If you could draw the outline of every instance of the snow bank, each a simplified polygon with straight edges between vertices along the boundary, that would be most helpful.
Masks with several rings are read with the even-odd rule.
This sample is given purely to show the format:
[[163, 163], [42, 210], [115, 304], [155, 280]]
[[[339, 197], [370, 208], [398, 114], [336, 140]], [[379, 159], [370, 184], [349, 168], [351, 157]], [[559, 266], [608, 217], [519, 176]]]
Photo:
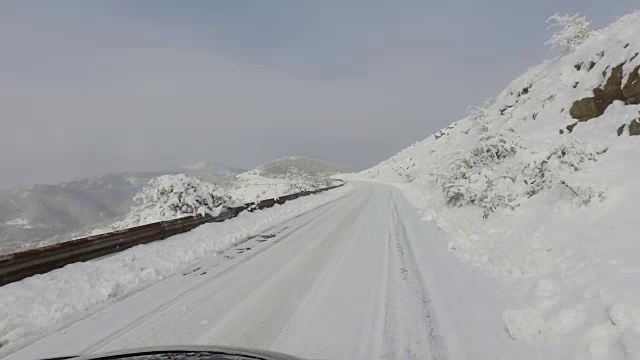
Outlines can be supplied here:
[[135, 247], [108, 257], [88, 262], [71, 264], [48, 273], [31, 277], [18, 282], [0, 287], [0, 357], [46, 334], [61, 328], [113, 302], [174, 274], [189, 266], [212, 256], [249, 237], [254, 236], [274, 226], [343, 196], [351, 189], [350, 184], [340, 188], [297, 200], [262, 211], [240, 213], [239, 217], [220, 223], [206, 224], [184, 234], [177, 235], [165, 240]]
[[587, 39], [571, 53], [530, 69], [512, 83], [495, 100], [473, 109], [470, 115], [422, 142], [415, 144], [375, 167], [362, 173], [358, 177], [395, 184], [404, 190], [415, 205], [423, 210], [425, 219], [434, 221], [453, 236], [449, 249], [468, 264], [502, 280], [511, 291], [505, 295], [511, 307], [503, 313], [503, 322], [509, 336], [523, 347], [523, 358], [620, 358], [640, 356], [640, 249], [637, 244], [640, 232], [638, 223], [640, 194], [640, 138], [633, 136], [635, 120], [640, 118], [640, 107], [633, 96], [624, 101], [614, 100], [601, 114], [584, 121], [574, 119], [575, 102], [592, 96], [598, 87], [610, 91], [617, 67], [622, 67], [621, 85], [630, 84], [640, 64], [640, 12], [626, 16]]

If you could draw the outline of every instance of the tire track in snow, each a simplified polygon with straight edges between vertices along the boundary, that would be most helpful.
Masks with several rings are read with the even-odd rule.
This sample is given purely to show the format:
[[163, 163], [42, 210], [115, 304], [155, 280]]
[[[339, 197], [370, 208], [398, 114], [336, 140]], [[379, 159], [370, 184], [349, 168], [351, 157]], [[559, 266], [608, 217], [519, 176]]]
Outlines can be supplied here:
[[[363, 184], [355, 196], [333, 202], [319, 210], [297, 220], [284, 223], [255, 238], [239, 244], [225, 252], [231, 259], [220, 256], [192, 266], [187, 270], [165, 280], [83, 322], [66, 333], [55, 334], [39, 348], [59, 348], [67, 341], [83, 341], [76, 348], [88, 348], [88, 352], [182, 342], [187, 343], [229, 345], [263, 348], [309, 358], [353, 359], [446, 359], [446, 351], [424, 280], [428, 273], [420, 273], [412, 246], [417, 250], [423, 234], [410, 232], [410, 223], [404, 223], [399, 214], [406, 208], [388, 187]], [[270, 236], [286, 226], [290, 228], [275, 237]], [[240, 253], [239, 248], [253, 248]]]
[[[137, 328], [155, 316], [164, 312], [168, 309], [173, 306], [183, 297], [193, 295], [200, 291], [204, 291], [211, 282], [228, 274], [271, 248], [280, 242], [298, 232], [319, 219], [352, 195], [347, 195], [310, 211], [293, 219], [298, 219], [310, 213], [323, 209], [321, 213], [289, 231], [282, 236], [270, 242], [255, 252], [242, 257], [239, 261], [219, 272], [206, 277], [202, 276], [203, 280], [184, 290], [181, 290], [167, 302], [137, 318], [126, 326], [119, 329], [115, 332], [96, 343], [84, 349], [82, 353], [94, 353], [108, 346], [112, 343], [132, 332]], [[212, 265], [210, 259], [192, 266], [196, 270], [180, 272], [167, 280], [185, 276], [203, 268], [211, 269], [219, 265], [216, 263]], [[226, 257], [225, 254], [253, 239], [259, 239], [259, 235], [238, 243], [232, 247], [218, 255], [226, 260], [232, 260], [236, 258], [232, 257]], [[278, 225], [266, 231], [260, 235], [270, 234], [283, 225]], [[257, 240], [260, 244], [266, 241]], [[284, 232], [281, 229], [278, 234]], [[216, 256], [216, 260], [220, 259]]]
[[447, 359], [446, 350], [442, 336], [438, 331], [436, 318], [425, 283], [419, 271], [403, 221], [400, 217], [398, 208], [393, 193], [389, 194], [389, 206], [391, 214], [387, 235], [389, 258], [387, 266], [388, 278], [385, 318], [385, 358], [413, 358]]

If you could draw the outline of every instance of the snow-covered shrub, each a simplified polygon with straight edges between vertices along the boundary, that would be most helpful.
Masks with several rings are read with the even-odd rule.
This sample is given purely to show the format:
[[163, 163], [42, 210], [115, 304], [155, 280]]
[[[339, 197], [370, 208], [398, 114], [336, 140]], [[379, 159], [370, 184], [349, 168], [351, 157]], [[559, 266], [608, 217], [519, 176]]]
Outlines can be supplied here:
[[501, 175], [491, 168], [499, 165], [509, 158], [514, 157], [520, 148], [518, 137], [514, 135], [512, 129], [497, 133], [485, 134], [479, 138], [477, 144], [464, 155], [458, 157], [450, 163], [444, 174], [440, 174], [436, 180], [443, 190], [448, 206], [455, 207], [467, 205], [475, 205], [483, 207], [489, 207], [496, 203], [503, 203], [511, 201], [511, 197], [491, 191], [495, 189], [495, 179]]
[[289, 194], [305, 191], [311, 191], [331, 186], [333, 181], [328, 177], [324, 176], [315, 176], [310, 174], [306, 172], [300, 171], [295, 168], [291, 168], [287, 174], [286, 177], [290, 184], [288, 190], [287, 190]]
[[182, 174], [176, 175], [164, 175], [153, 179], [134, 198], [135, 204], [131, 209], [127, 217], [131, 222], [144, 223], [175, 218], [185, 215], [196, 214], [203, 215], [208, 214], [217, 215], [221, 206], [229, 202], [230, 198], [222, 193], [216, 185]]
[[209, 214], [213, 216], [217, 216], [224, 205], [231, 203], [232, 199], [227, 195], [215, 184], [181, 174], [175, 175], [165, 175], [152, 179], [133, 199], [135, 203], [124, 217], [106, 227], [93, 228], [87, 235], [95, 235], [160, 221], [170, 220], [188, 215], [202, 215]]
[[518, 205], [514, 203], [519, 198], [518, 187], [513, 185], [516, 183], [516, 179], [509, 175], [499, 175], [488, 181], [485, 188], [481, 194], [478, 205], [484, 209], [483, 217], [486, 218], [497, 209], [505, 207], [514, 210]]
[[541, 191], [559, 183], [563, 183], [568, 186], [565, 178], [567, 174], [581, 170], [587, 163], [597, 161], [598, 152], [587, 149], [584, 145], [577, 141], [567, 144], [561, 144], [547, 153], [539, 154], [531, 161], [524, 166], [522, 172], [523, 181], [526, 186], [526, 196], [531, 197], [537, 194]]
[[484, 101], [483, 105], [477, 106], [472, 106], [468, 111], [469, 117], [474, 124], [476, 126], [483, 132], [488, 131], [488, 125], [490, 118], [489, 110], [493, 102], [493, 99], [489, 98]]
[[590, 28], [590, 22], [586, 20], [586, 16], [582, 16], [578, 13], [572, 16], [568, 15], [561, 15], [557, 13], [547, 19], [546, 23], [553, 22], [549, 27], [562, 27], [555, 32], [554, 32], [550, 40], [548, 40], [546, 44], [552, 46], [550, 48], [563, 47], [571, 51], [575, 50], [580, 45], [595, 33]]
[[584, 168], [587, 164], [597, 161], [597, 157], [602, 153], [588, 149], [578, 141], [556, 145], [549, 150], [531, 153], [531, 149], [523, 149], [520, 144], [520, 139], [510, 130], [497, 133], [487, 133], [480, 137], [476, 145], [457, 156], [442, 173], [436, 176], [436, 181], [442, 189], [448, 207], [476, 206], [483, 208], [485, 218], [498, 208], [508, 208], [515, 209], [523, 199], [532, 197], [555, 186], [564, 186], [575, 195], [574, 202], [580, 205], [588, 204], [595, 199], [602, 200], [604, 196], [603, 192], [589, 186], [576, 183], [571, 175]]
[[493, 163], [497, 164], [508, 158], [513, 157], [517, 152], [520, 146], [517, 138], [515, 137], [513, 129], [507, 129], [507, 131], [496, 134], [484, 134], [478, 141], [477, 146], [472, 149], [470, 159], [477, 165], [485, 165]]
[[391, 169], [400, 176], [404, 178], [405, 181], [410, 183], [414, 181], [416, 175], [414, 171], [413, 171], [417, 165], [413, 158], [410, 157], [408, 158], [393, 164]]

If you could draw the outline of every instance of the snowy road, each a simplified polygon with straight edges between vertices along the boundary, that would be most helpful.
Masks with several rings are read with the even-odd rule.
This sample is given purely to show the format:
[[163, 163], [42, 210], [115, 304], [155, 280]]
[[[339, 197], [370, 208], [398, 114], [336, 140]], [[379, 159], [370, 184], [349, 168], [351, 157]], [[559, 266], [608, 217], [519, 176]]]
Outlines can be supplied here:
[[[477, 304], [495, 304], [495, 299], [483, 300], [488, 284], [479, 292], [472, 271], [463, 269], [446, 250], [445, 235], [422, 220], [400, 191], [389, 186], [370, 183], [355, 183], [354, 190], [348, 195], [280, 225], [176, 275], [153, 285], [11, 355], [9, 359], [22, 359], [80, 353], [92, 353], [145, 346], [183, 344], [227, 345], [274, 350], [304, 357], [333, 359], [404, 358], [438, 359], [470, 357], [481, 358], [495, 352], [495, 344], [501, 337], [484, 319], [495, 317], [492, 306], [481, 306]], [[466, 299], [470, 294], [476, 294], [474, 299]]]

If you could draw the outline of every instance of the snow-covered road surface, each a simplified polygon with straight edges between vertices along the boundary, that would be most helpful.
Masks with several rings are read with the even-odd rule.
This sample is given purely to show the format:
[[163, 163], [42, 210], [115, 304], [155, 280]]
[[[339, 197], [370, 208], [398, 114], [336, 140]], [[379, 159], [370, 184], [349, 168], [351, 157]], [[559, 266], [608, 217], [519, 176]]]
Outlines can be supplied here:
[[399, 190], [385, 185], [364, 182], [355, 184], [351, 194], [298, 217], [128, 297], [10, 355], [7, 359], [28, 359], [160, 345], [226, 345], [273, 350], [309, 358], [344, 359], [397, 358], [444, 359], [509, 357], [496, 294], [496, 285], [462, 265], [446, 249], [446, 235], [429, 223], [423, 221]]

